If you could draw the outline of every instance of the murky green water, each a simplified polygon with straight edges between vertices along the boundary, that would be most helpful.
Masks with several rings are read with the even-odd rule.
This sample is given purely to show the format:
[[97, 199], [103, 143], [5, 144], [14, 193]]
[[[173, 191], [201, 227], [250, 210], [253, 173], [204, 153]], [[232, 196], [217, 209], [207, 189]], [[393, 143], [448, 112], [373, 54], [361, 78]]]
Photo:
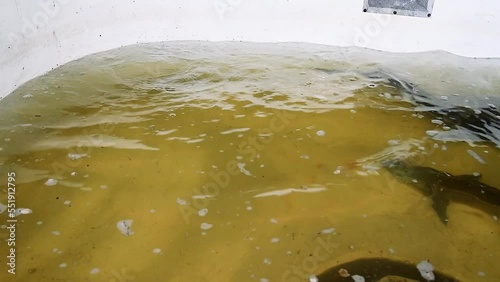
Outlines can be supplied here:
[[[443, 53], [399, 54], [301, 44], [266, 44], [178, 42], [174, 43], [133, 46], [90, 56], [64, 66], [25, 84], [0, 102], [0, 155], [2, 188], [7, 186], [7, 172], [15, 172], [16, 206], [26, 212], [16, 217], [16, 275], [7, 274], [8, 242], [1, 243], [2, 281], [302, 281], [338, 263], [361, 257], [387, 257], [416, 263], [428, 258], [437, 269], [465, 281], [499, 281], [500, 231], [498, 208], [450, 203], [448, 224], [443, 225], [431, 207], [431, 200], [410, 187], [398, 182], [379, 165], [382, 160], [402, 158], [454, 174], [481, 173], [483, 182], [500, 187], [500, 151], [495, 143], [462, 142], [463, 135], [442, 139], [429, 137], [428, 130], [444, 130], [425, 112], [416, 112], [400, 91], [372, 74], [388, 74], [413, 83], [438, 99], [460, 104], [496, 103], [500, 96], [500, 61], [464, 59]], [[10, 235], [7, 225], [8, 213], [2, 207], [0, 237], [6, 240]], [[0, 203], [7, 205], [8, 192], [3, 188]], [[133, 220], [130, 229], [121, 220]]]

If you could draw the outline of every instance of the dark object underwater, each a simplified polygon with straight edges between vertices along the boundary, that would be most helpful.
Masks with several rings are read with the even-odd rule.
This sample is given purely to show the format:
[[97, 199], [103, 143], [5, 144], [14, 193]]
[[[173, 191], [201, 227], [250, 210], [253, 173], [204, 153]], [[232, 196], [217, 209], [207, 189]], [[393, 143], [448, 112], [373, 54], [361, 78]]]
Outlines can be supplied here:
[[[389, 75], [382, 73], [375, 77], [380, 78], [386, 78], [390, 85], [398, 89], [402, 94], [406, 96], [417, 106], [427, 107], [426, 111], [430, 112], [433, 116], [443, 121], [446, 125], [456, 129], [464, 130], [479, 138], [479, 141], [491, 142], [500, 148], [500, 112], [494, 102], [498, 102], [498, 97], [491, 98], [475, 101], [478, 104], [482, 101], [483, 105], [477, 105], [475, 108], [458, 105], [454, 105], [448, 102], [444, 101], [417, 88], [414, 84], [403, 81]], [[471, 97], [468, 99], [479, 99], [476, 97]], [[485, 105], [484, 101], [490, 102]]]
[[[357, 275], [362, 276], [365, 280], [365, 282], [377, 282], [388, 276], [397, 276], [399, 280], [383, 280], [386, 281], [406, 281], [406, 279], [410, 279], [418, 281], [426, 281], [424, 279], [415, 265], [406, 262], [382, 258], [362, 258], [338, 265], [327, 270], [317, 276], [319, 282], [329, 282], [354, 281], [352, 275]], [[435, 270], [434, 269], [435, 282], [459, 282], [459, 280]], [[345, 277], [341, 276], [339, 272], [343, 272], [345, 269], [351, 276]]]
[[[436, 119], [442, 120], [444, 124], [452, 129], [457, 130], [456, 134], [449, 136], [454, 141], [492, 142], [500, 149], [500, 96], [494, 96], [487, 97], [470, 95], [462, 96], [451, 95], [441, 99], [418, 88], [415, 84], [404, 81], [390, 74], [383, 71], [360, 73], [375, 83], [383, 83], [398, 90], [405, 101], [411, 102], [415, 107], [415, 111], [430, 113]], [[346, 70], [321, 68], [315, 68], [315, 70], [330, 74], [342, 73]]]
[[432, 201], [432, 206], [442, 222], [446, 224], [448, 220], [447, 214], [447, 210], [450, 200], [450, 196], [454, 193], [458, 193], [466, 196], [464, 203], [468, 205], [472, 205], [474, 201], [480, 200], [481, 202], [500, 207], [500, 190], [494, 187], [479, 181], [480, 176], [468, 175], [464, 175], [454, 176], [446, 172], [440, 171], [429, 167], [415, 166], [400, 160], [392, 160], [381, 163], [397, 180], [401, 182], [417, 188], [420, 192], [426, 196], [431, 197]]

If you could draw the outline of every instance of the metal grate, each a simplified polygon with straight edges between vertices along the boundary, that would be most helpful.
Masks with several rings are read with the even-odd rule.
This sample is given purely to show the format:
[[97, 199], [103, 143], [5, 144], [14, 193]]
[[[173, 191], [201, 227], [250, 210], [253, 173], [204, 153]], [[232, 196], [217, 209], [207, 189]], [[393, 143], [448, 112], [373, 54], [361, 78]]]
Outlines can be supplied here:
[[386, 14], [402, 15], [406, 16], [423, 17], [431, 17], [434, 0], [364, 0], [363, 12]]

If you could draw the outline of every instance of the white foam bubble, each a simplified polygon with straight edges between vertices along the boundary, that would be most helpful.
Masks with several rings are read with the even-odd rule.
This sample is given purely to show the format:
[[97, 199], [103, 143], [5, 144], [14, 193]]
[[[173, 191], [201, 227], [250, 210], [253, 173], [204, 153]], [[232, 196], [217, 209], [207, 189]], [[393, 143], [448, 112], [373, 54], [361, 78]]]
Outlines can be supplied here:
[[399, 145], [401, 142], [401, 140], [388, 140], [388, 144], [392, 146]]
[[201, 217], [203, 217], [207, 215], [208, 213], [208, 208], [203, 208], [202, 210], [201, 208], [198, 212], [198, 215]]
[[317, 282], [320, 280], [314, 275], [310, 275], [309, 278], [309, 280], [307, 281], [312, 282]]
[[7, 211], [7, 205], [0, 203], [0, 213], [3, 213], [6, 209]]
[[184, 199], [178, 198], [177, 197], [176, 202], [180, 205], [187, 205], [187, 203]]
[[156, 131], [156, 135], [161, 136], [167, 135], [173, 132], [177, 131], [177, 129], [172, 129], [170, 130], [158, 130]]
[[202, 230], [208, 230], [212, 228], [213, 226], [212, 224], [206, 223], [204, 222], [203, 224], [202, 222], [200, 226]]
[[258, 194], [253, 197], [256, 198], [274, 196], [281, 196], [289, 194], [293, 192], [306, 193], [315, 193], [324, 191], [327, 189], [324, 187], [314, 187], [310, 188], [306, 187], [302, 187], [300, 188], [289, 188], [271, 191]]
[[233, 129], [221, 132], [219, 133], [224, 135], [226, 134], [229, 134], [237, 132], [245, 132], [250, 130], [250, 128], [237, 128]]
[[22, 214], [29, 214], [33, 213], [33, 210], [32, 209], [24, 208], [17, 208], [15, 213], [14, 216], [16, 217]]
[[94, 268], [88, 272], [92, 275], [94, 275], [100, 272], [100, 269], [98, 268]]
[[433, 130], [428, 130], [427, 129], [426, 134], [431, 137], [438, 135], [436, 134], [439, 134], [439, 131]]
[[58, 182], [58, 180], [54, 179], [48, 179], [44, 184], [47, 186], [53, 186], [57, 184]]
[[332, 227], [333, 228], [328, 228], [321, 231], [321, 233], [326, 234], [330, 234], [335, 232], [336, 230], [336, 229]]
[[87, 154], [80, 154], [70, 153], [67, 155], [69, 159], [74, 160], [81, 159], [79, 158], [87, 157]]

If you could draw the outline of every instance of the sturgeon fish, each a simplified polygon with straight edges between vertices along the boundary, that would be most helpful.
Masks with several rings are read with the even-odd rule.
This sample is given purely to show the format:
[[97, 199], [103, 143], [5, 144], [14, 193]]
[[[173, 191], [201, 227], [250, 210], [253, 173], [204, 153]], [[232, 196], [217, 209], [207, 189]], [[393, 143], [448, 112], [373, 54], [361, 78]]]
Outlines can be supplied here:
[[450, 200], [450, 196], [457, 194], [466, 195], [464, 204], [472, 205], [474, 201], [480, 201], [495, 206], [500, 207], [500, 190], [487, 184], [480, 182], [480, 175], [461, 175], [455, 176], [449, 173], [437, 170], [429, 167], [417, 166], [412, 165], [407, 162], [399, 160], [392, 160], [381, 163], [398, 181], [416, 188], [423, 194], [432, 199], [432, 207], [444, 224], [448, 222], [447, 210]]
[[[498, 96], [485, 97], [481, 99], [478, 97], [455, 97], [451, 96], [450, 99], [456, 101], [448, 101], [448, 96], [443, 96], [447, 99], [439, 99], [432, 95], [422, 90], [417, 88], [414, 84], [400, 80], [394, 76], [386, 75], [389, 84], [399, 90], [401, 94], [408, 97], [411, 102], [417, 106], [422, 107], [420, 110], [428, 111], [436, 118], [442, 121], [447, 125], [460, 131], [467, 132], [478, 139], [477, 141], [490, 142], [500, 148], [500, 111], [497, 106], [500, 106], [500, 100]], [[460, 105], [461, 100], [468, 101], [477, 106], [473, 108], [468, 105]]]
[[[348, 282], [357, 281], [375, 282], [404, 281], [422, 281], [424, 280], [438, 282], [459, 282], [459, 280], [454, 278], [451, 276], [435, 270], [432, 271], [432, 278], [428, 275], [422, 274], [422, 270], [419, 270], [417, 265], [412, 264], [408, 262], [401, 261], [384, 258], [361, 258], [338, 265], [331, 268], [318, 275], [317, 276], [319, 282], [340, 282], [344, 281]], [[358, 275], [363, 278], [363, 280], [355, 279]]]

